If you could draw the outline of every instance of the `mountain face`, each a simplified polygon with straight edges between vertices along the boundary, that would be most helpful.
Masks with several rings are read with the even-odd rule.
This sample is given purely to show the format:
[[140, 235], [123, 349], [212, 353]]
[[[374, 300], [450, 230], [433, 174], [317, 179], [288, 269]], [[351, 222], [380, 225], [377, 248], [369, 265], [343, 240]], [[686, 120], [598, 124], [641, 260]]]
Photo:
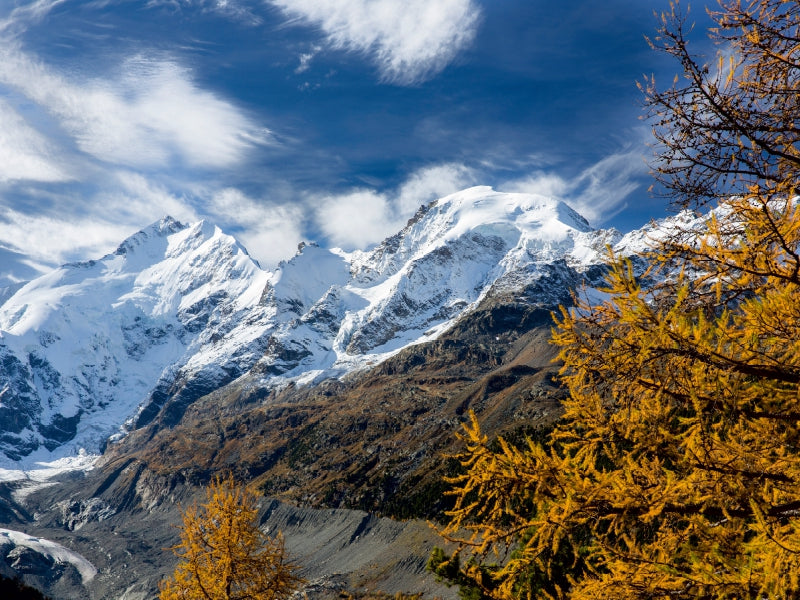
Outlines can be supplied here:
[[[420, 209], [404, 229], [371, 251], [349, 253], [302, 244], [296, 256], [272, 272], [262, 270], [235, 240], [207, 222], [184, 225], [167, 217], [129, 238], [112, 254], [95, 261], [67, 265], [23, 285], [0, 305], [0, 466], [18, 466], [78, 453], [81, 448], [93, 454], [103, 449], [110, 435], [113, 441], [152, 422], [158, 414], [161, 425], [174, 426], [194, 401], [249, 372], [251, 385], [278, 390], [290, 384], [308, 384], [377, 365], [409, 346], [435, 340], [487, 298], [524, 294], [526, 303], [549, 311], [569, 297], [565, 284], [598, 267], [607, 245], [624, 241], [615, 231], [593, 231], [585, 220], [564, 204], [536, 195], [499, 193], [483, 186], [456, 193]], [[639, 242], [627, 235], [628, 244]]]
[[29, 462], [78, 452], [81, 447], [95, 453], [158, 389], [169, 386], [178, 393], [185, 387], [218, 384], [260, 355], [258, 344], [249, 345], [260, 333], [257, 327], [233, 348], [225, 346], [237, 324], [259, 315], [258, 300], [268, 277], [233, 239], [206, 222], [186, 226], [167, 218], [129, 238], [112, 254], [95, 261], [66, 265], [23, 286], [0, 307], [0, 446], [7, 463], [28, 458]]
[[[551, 312], [571, 302], [570, 290], [601, 283], [607, 246], [627, 255], [642, 251], [656, 238], [702, 222], [688, 213], [622, 236], [614, 231], [594, 230], [566, 205], [536, 195], [500, 193], [475, 187], [422, 207], [405, 228], [370, 251], [349, 253], [302, 244], [296, 256], [271, 272], [262, 270], [233, 239], [204, 221], [187, 226], [167, 218], [126, 239], [116, 252], [98, 260], [63, 267], [10, 290], [0, 302], [0, 526], [0, 574], [18, 575], [55, 598], [143, 600], [157, 596], [158, 581], [174, 568], [174, 557], [164, 549], [175, 545], [182, 509], [204, 495], [199, 486], [220, 472], [231, 472], [262, 493], [261, 528], [285, 532], [288, 549], [310, 583], [303, 592], [314, 600], [378, 592], [424, 593], [451, 600], [457, 595], [425, 573], [425, 561], [438, 538], [421, 518], [437, 519], [449, 505], [443, 476], [459, 473], [456, 461], [445, 458], [459, 449], [456, 434], [469, 409], [475, 411], [486, 434], [516, 441], [539, 435], [558, 418], [563, 391], [554, 378]], [[65, 457], [20, 479], [2, 469]], [[94, 469], [65, 473], [63, 466], [76, 462]]]

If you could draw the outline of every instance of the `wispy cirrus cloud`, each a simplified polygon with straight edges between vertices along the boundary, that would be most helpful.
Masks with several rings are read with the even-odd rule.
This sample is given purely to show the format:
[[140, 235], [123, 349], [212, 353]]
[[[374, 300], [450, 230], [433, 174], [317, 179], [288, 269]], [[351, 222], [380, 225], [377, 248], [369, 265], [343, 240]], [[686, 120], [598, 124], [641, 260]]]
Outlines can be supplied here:
[[47, 138], [29, 125], [21, 115], [7, 102], [0, 98], [0, 182], [21, 181], [60, 182], [72, 179], [60, 162], [57, 150]]
[[[235, 173], [254, 149], [273, 143], [270, 131], [236, 104], [196, 82], [192, 71], [170, 56], [138, 54], [120, 60], [112, 70], [87, 73], [78, 68], [50, 65], [25, 47], [20, 34], [43, 20], [64, 0], [34, 0], [0, 15], [0, 180], [0, 238], [8, 252], [23, 253], [38, 265], [52, 266], [78, 259], [100, 256], [114, 249], [124, 237], [168, 214], [186, 222], [214, 212], [205, 209], [209, 198], [215, 194], [213, 181], [218, 173]], [[241, 4], [220, 2], [203, 2], [203, 9], [236, 12]], [[93, 5], [110, 4], [100, 0]], [[250, 232], [249, 224], [240, 229]]]
[[299, 59], [299, 64], [294, 71], [295, 74], [300, 74], [305, 72], [311, 67], [311, 62], [316, 55], [322, 50], [322, 47], [318, 45], [314, 45], [309, 52], [300, 54]]
[[463, 165], [451, 163], [424, 168], [415, 172], [400, 186], [392, 192], [380, 192], [369, 189], [356, 189], [346, 193], [326, 196], [317, 201], [315, 219], [318, 227], [332, 243], [348, 250], [366, 248], [399, 230], [421, 205], [462, 189], [474, 183], [475, 176], [472, 170]]
[[5, 36], [17, 34], [20, 30], [24, 30], [28, 25], [41, 19], [51, 11], [55, 7], [69, 0], [34, 0], [26, 4], [19, 5], [8, 12], [5, 18], [0, 17], [0, 33], [7, 35]]
[[[260, 25], [263, 21], [262, 17], [258, 15], [254, 12], [250, 2], [246, 0], [148, 0], [145, 4], [146, 8], [160, 7], [165, 6], [173, 10], [179, 10], [185, 7], [191, 7], [198, 8], [203, 11], [216, 13], [231, 19], [251, 25]], [[103, 0], [107, 2], [111, 0]]]
[[[168, 214], [182, 221], [193, 221], [199, 218], [190, 200], [174, 194], [165, 187], [135, 172], [121, 170], [105, 172], [106, 182], [104, 187], [85, 198], [83, 189], [73, 194], [61, 192], [47, 202], [43, 197], [38, 210], [32, 211], [0, 206], [0, 240], [9, 248], [23, 253], [36, 263], [53, 267], [70, 261], [97, 258], [113, 250], [127, 236]], [[36, 243], [31, 243], [33, 235]]]
[[125, 61], [114, 78], [81, 80], [67, 78], [21, 51], [7, 48], [0, 55], [0, 84], [15, 89], [57, 120], [61, 128], [82, 151], [101, 161], [130, 167], [149, 168], [182, 165], [190, 167], [228, 167], [238, 162], [252, 145], [269, 143], [269, 131], [257, 125], [234, 105], [195, 84], [189, 71], [175, 62], [136, 56]]
[[429, 79], [445, 68], [457, 54], [471, 43], [475, 35], [480, 17], [480, 9], [473, 0], [330, 0], [323, 2], [316, 0], [268, 0], [274, 5], [280, 8], [288, 15], [319, 27], [326, 36], [329, 45], [335, 48], [365, 53], [373, 58], [386, 82], [402, 84], [413, 84]]
[[591, 224], [596, 226], [608, 220], [627, 207], [626, 200], [633, 192], [641, 187], [643, 178], [649, 171], [644, 159], [645, 147], [637, 147], [632, 149], [612, 154], [583, 170], [577, 176], [570, 178], [548, 171], [536, 172], [522, 178], [506, 182], [498, 186], [502, 191], [517, 192], [531, 192], [553, 197], [566, 202], [588, 220]]
[[[108, 179], [105, 187], [86, 197], [79, 193], [72, 195], [60, 194], [51, 202], [41, 202], [41, 209], [31, 212], [0, 206], [0, 250], [7, 253], [18, 253], [42, 270], [68, 262], [100, 257], [114, 250], [126, 237], [167, 215], [186, 223], [206, 218], [237, 238], [266, 269], [293, 255], [299, 242], [307, 237], [303, 229], [306, 220], [304, 207], [296, 204], [268, 202], [251, 198], [237, 188], [227, 187], [218, 189], [199, 187], [190, 195], [177, 194], [162, 183], [130, 170], [106, 172]], [[14, 280], [0, 271], [0, 288]], [[35, 244], [30, 243], [35, 234]]]
[[[97, 258], [112, 250], [123, 240], [141, 227], [115, 219], [109, 220], [102, 217], [59, 213], [26, 213], [8, 208], [0, 208], [0, 239], [13, 250], [23, 253], [28, 259], [40, 264], [41, 269], [50, 269], [69, 261], [90, 258]], [[35, 234], [35, 244], [31, 244], [31, 234]], [[0, 279], [0, 287], [5, 283]]]

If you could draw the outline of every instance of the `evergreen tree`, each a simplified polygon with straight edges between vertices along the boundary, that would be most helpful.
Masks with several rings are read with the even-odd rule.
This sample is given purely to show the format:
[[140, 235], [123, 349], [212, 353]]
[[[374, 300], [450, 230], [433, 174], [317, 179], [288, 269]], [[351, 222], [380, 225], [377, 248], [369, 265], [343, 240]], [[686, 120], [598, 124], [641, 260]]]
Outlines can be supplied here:
[[[656, 241], [647, 257], [653, 267], [638, 279], [630, 262], [612, 257], [604, 302], [594, 305], [578, 300], [576, 309], [562, 310], [554, 336], [563, 364], [562, 377], [570, 392], [562, 418], [545, 444], [531, 442], [520, 449], [500, 440], [498, 449], [489, 445], [475, 418], [465, 427], [466, 450], [460, 457], [468, 473], [452, 480], [458, 503], [443, 534], [460, 546], [450, 559], [485, 596], [506, 599], [523, 597], [610, 598], [795, 598], [800, 596], [800, 206], [797, 195], [800, 51], [800, 3], [775, 0], [721, 3], [713, 35], [726, 44], [726, 54], [713, 69], [688, 54], [680, 14], [674, 6], [655, 42], [680, 59], [686, 76], [665, 92], [646, 86], [662, 148], [656, 167], [658, 179], [679, 203], [718, 201], [718, 206], [700, 226], [696, 221]], [[447, 561], [439, 558], [439, 569], [445, 573]]]
[[286, 600], [303, 582], [296, 574], [297, 566], [288, 561], [281, 533], [273, 538], [264, 535], [257, 527], [256, 495], [251, 491], [237, 484], [230, 478], [217, 479], [208, 487], [206, 503], [199, 507], [195, 504], [184, 512], [181, 542], [171, 549], [181, 559], [172, 577], [162, 582], [160, 588], [160, 600]]

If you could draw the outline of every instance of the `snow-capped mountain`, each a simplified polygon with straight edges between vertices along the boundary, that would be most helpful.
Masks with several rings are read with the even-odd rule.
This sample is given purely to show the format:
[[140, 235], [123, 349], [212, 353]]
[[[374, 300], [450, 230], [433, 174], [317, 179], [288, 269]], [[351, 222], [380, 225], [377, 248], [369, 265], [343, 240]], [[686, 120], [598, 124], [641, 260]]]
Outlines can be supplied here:
[[[224, 336], [238, 320], [252, 314], [268, 277], [233, 239], [204, 221], [187, 227], [167, 218], [126, 240], [114, 253], [95, 261], [66, 265], [25, 285], [0, 307], [0, 424], [0, 447], [9, 460], [47, 458], [85, 448], [96, 452], [106, 438], [124, 422], [163, 379], [171, 380], [201, 347], [211, 356], [217, 347], [217, 336]], [[213, 371], [205, 377], [222, 381], [226, 360], [204, 366]]]
[[272, 376], [309, 378], [345, 372], [378, 362], [410, 344], [431, 340], [441, 334], [449, 325], [496, 286], [508, 280], [510, 285], [521, 286], [541, 276], [541, 266], [561, 260], [579, 269], [598, 262], [611, 233], [593, 232], [585, 220], [563, 203], [536, 195], [500, 193], [486, 187], [476, 187], [449, 196], [420, 209], [405, 228], [369, 252], [344, 253], [307, 246], [272, 277], [266, 295], [283, 319], [272, 337], [272, 351], [259, 361], [258, 368]]
[[[486, 296], [524, 289], [549, 276], [555, 266], [579, 273], [601, 262], [607, 246], [621, 239], [615, 231], [593, 231], [583, 218], [561, 202], [535, 195], [501, 193], [479, 186], [449, 196], [420, 209], [404, 229], [371, 251], [349, 253], [302, 244], [296, 256], [272, 272], [262, 270], [236, 241], [205, 221], [186, 226], [167, 218], [130, 237], [114, 253], [95, 261], [66, 265], [26, 284], [0, 306], [0, 466], [17, 466], [77, 453], [81, 449], [97, 453], [109, 436], [149, 423], [159, 412], [167, 424], [176, 421], [189, 403], [250, 370], [259, 374], [262, 386], [281, 386], [292, 380], [302, 383], [343, 374], [378, 363], [411, 344], [434, 339]], [[544, 306], [552, 306], [552, 299], [542, 297]], [[546, 295], [546, 285], [538, 286], [539, 293]]]

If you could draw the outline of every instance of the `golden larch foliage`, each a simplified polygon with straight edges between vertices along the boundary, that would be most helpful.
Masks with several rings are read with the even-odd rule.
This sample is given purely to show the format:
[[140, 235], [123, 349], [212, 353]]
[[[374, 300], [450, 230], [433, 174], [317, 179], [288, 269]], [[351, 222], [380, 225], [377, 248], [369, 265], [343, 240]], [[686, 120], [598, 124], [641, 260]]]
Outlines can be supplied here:
[[[536, 591], [539, 597], [600, 598], [787, 598], [800, 596], [800, 257], [785, 249], [800, 248], [800, 207], [795, 200], [762, 204], [749, 197], [723, 202], [724, 219], [711, 219], [692, 245], [683, 245], [677, 237], [663, 242], [651, 259], [659, 261], [644, 277], [657, 280], [670, 274], [671, 280], [642, 289], [628, 261], [614, 260], [605, 290], [608, 300], [595, 306], [582, 301], [572, 310], [563, 309], [553, 341], [561, 347], [562, 377], [571, 394], [564, 404], [564, 415], [544, 445], [532, 442], [520, 449], [503, 441], [492, 447], [474, 419], [465, 427], [466, 450], [460, 457], [467, 473], [453, 479], [458, 500], [444, 534], [481, 559], [466, 567], [487, 596], [506, 599], [519, 597], [533, 571], [563, 582]], [[478, 565], [508, 544], [517, 549], [489, 575]], [[570, 576], [554, 572], [554, 567], [571, 569]], [[564, 547], [573, 560], [564, 562]], [[675, 271], [676, 260], [685, 269]]]
[[460, 456], [466, 474], [452, 479], [457, 503], [442, 534], [459, 546], [450, 560], [483, 596], [507, 600], [520, 598], [621, 599], [775, 599], [800, 597], [800, 207], [796, 187], [800, 163], [800, 131], [795, 122], [800, 110], [800, 2], [755, 0], [748, 2], [721, 2], [712, 36], [724, 44], [724, 55], [714, 66], [703, 65], [688, 53], [681, 14], [675, 3], [654, 43], [680, 60], [685, 74], [666, 92], [658, 92], [652, 79], [645, 88], [662, 151], [655, 166], [657, 178], [681, 205], [714, 201], [717, 207], [702, 225], [689, 219], [653, 243], [645, 258], [652, 267], [638, 278], [630, 261], [611, 255], [603, 302], [589, 303], [576, 296], [576, 307], [561, 310], [553, 336], [563, 362], [561, 376], [570, 393], [562, 418], [544, 443], [490, 444], [474, 418], [465, 426], [466, 449]]
[[301, 586], [303, 581], [297, 574], [298, 567], [287, 559], [282, 533], [270, 538], [261, 532], [257, 524], [257, 498], [254, 492], [235, 483], [232, 477], [215, 479], [206, 490], [206, 502], [199, 506], [195, 504], [184, 512], [180, 543], [171, 549], [180, 559], [173, 576], [160, 584], [160, 600], [286, 600]]

